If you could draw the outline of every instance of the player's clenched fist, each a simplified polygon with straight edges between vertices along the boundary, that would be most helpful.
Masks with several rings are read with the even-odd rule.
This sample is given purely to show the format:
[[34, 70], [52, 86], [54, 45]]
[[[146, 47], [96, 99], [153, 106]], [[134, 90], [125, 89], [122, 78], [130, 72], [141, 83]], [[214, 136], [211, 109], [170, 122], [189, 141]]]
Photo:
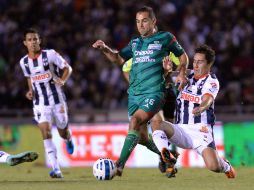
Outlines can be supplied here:
[[92, 46], [95, 48], [100, 49], [104, 49], [106, 47], [105, 43], [101, 40], [97, 40]]
[[33, 98], [33, 94], [32, 90], [29, 90], [28, 92], [27, 90], [26, 97], [28, 100], [32, 100]]

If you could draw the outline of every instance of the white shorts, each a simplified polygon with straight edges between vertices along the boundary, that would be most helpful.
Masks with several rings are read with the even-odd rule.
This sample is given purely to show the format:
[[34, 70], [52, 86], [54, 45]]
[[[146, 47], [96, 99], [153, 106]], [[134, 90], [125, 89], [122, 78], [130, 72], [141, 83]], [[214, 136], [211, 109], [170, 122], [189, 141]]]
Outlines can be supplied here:
[[33, 109], [35, 122], [36, 121], [39, 125], [39, 123], [48, 122], [51, 126], [54, 122], [55, 123], [57, 127], [63, 129], [67, 127], [68, 123], [68, 113], [67, 106], [65, 102], [59, 104], [47, 106], [41, 105], [34, 105]]
[[174, 135], [168, 140], [172, 143], [181, 148], [188, 149], [193, 149], [197, 151], [197, 153], [201, 155], [203, 150], [208, 147], [215, 148], [215, 144], [214, 141], [212, 128], [211, 126], [207, 124], [203, 124], [199, 123], [200, 124], [173, 124], [172, 126], [174, 129]]

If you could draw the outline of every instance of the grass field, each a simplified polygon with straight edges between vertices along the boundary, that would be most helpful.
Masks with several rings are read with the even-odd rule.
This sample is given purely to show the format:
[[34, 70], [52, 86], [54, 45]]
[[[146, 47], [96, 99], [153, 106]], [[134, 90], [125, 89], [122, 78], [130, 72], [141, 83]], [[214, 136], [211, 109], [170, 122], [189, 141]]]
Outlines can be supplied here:
[[0, 190], [164, 190], [168, 189], [179, 190], [237, 190], [254, 190], [253, 181], [254, 183], [254, 168], [237, 168], [237, 173], [238, 175], [236, 179], [227, 179], [224, 174], [215, 174], [205, 169], [193, 168], [184, 169], [180, 168], [176, 178], [166, 178], [163, 174], [159, 173], [159, 170], [155, 168], [145, 168], [133, 169], [126, 168], [122, 177], [116, 177], [111, 181], [98, 181], [93, 177], [91, 168], [63, 168], [64, 179], [53, 179], [49, 178], [48, 173], [49, 169], [42, 166], [38, 166], [33, 163], [25, 163], [25, 164], [13, 167], [2, 165], [0, 167]]

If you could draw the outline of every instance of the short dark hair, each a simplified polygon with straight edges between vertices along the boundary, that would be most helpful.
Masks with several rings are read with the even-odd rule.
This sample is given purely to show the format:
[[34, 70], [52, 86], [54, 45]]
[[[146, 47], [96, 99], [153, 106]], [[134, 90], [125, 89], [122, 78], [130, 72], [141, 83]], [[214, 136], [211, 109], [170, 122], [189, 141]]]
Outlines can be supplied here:
[[143, 12], [147, 12], [149, 14], [149, 18], [154, 19], [156, 19], [155, 14], [153, 10], [154, 9], [148, 6], [144, 6], [140, 8], [139, 8], [136, 13]]
[[26, 35], [29, 33], [33, 33], [38, 34], [39, 38], [40, 36], [39, 31], [37, 29], [33, 28], [29, 28], [25, 29], [25, 30], [23, 34], [23, 40], [27, 39], [26, 38]]
[[199, 53], [204, 54], [208, 64], [214, 65], [213, 64], [215, 60], [215, 51], [209, 46], [205, 44], [199, 46], [195, 49], [195, 53]]

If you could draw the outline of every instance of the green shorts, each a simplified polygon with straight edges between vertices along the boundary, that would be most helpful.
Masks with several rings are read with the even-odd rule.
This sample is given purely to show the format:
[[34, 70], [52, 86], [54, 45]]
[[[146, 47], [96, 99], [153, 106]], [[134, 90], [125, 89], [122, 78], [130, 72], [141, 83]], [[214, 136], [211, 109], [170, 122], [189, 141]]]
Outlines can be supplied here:
[[148, 94], [143, 95], [139, 95], [133, 96], [135, 95], [129, 95], [128, 98], [128, 116], [131, 117], [138, 109], [142, 109], [152, 117], [154, 115], [160, 110], [161, 110], [165, 102], [164, 93], [162, 92], [158, 92], [160, 93]]

